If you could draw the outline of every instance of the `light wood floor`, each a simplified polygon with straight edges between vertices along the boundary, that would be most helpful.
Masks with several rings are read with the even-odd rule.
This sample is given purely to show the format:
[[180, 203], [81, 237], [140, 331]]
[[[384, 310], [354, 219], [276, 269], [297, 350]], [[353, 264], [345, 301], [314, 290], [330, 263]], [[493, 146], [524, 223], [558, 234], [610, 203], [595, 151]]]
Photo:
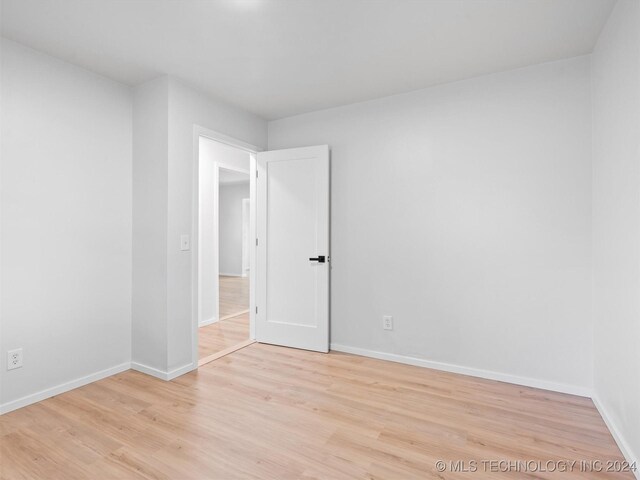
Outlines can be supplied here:
[[198, 328], [199, 359], [209, 356], [245, 341], [249, 339], [249, 313], [219, 321], [213, 324]]
[[219, 276], [219, 314], [221, 319], [247, 311], [249, 308], [249, 277], [244, 277], [222, 276]]
[[438, 473], [434, 463], [439, 460], [604, 460], [622, 458], [609, 432], [589, 399], [338, 353], [323, 354], [258, 344], [253, 344], [168, 383], [131, 370], [0, 417], [1, 478], [5, 480], [28, 479], [267, 479], [437, 479], [632, 478], [631, 474], [574, 473]]
[[198, 329], [199, 361], [245, 342], [249, 340], [249, 277], [219, 276], [219, 312], [221, 320], [213, 324], [202, 327]]

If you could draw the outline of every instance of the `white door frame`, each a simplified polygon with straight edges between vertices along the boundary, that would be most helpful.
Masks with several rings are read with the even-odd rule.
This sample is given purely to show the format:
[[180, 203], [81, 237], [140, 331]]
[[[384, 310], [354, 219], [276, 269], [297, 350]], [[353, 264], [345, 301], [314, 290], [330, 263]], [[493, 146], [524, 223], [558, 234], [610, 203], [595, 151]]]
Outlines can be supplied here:
[[[199, 160], [200, 155], [199, 142], [200, 136], [246, 151], [250, 154], [250, 166], [248, 171], [250, 182], [250, 244], [254, 247], [250, 249], [250, 265], [255, 265], [256, 259], [256, 175], [257, 168], [256, 161], [256, 154], [263, 149], [234, 138], [198, 125], [194, 125], [193, 134], [194, 168], [192, 208], [192, 280], [191, 284], [192, 294], [192, 361], [194, 365], [198, 366], [198, 331], [199, 325], [201, 288], [199, 262]], [[255, 268], [250, 268], [249, 278], [250, 282], [250, 339], [255, 340], [255, 316], [256, 296], [255, 287], [256, 283], [255, 274]], [[236, 168], [217, 161], [214, 171], [218, 181], [219, 175], [219, 168], [241, 171]], [[219, 320], [219, 290], [216, 294], [216, 310]], [[215, 225], [216, 237], [218, 234], [218, 221], [216, 216]], [[215, 255], [219, 270], [218, 252], [216, 250]], [[218, 190], [218, 184], [216, 180], [214, 189]]]
[[[250, 216], [251, 209], [250, 204], [250, 198], [242, 199], [242, 270], [241, 277], [247, 277], [247, 272], [250, 268], [249, 256], [251, 247], [250, 228], [251, 223]], [[247, 218], [247, 207], [249, 214], [249, 218]]]

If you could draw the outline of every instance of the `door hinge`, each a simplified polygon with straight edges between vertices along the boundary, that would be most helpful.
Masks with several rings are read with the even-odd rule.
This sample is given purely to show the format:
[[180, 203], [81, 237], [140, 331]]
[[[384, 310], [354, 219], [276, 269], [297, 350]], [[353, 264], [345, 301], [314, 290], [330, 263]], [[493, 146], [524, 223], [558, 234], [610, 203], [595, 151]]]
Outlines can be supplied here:
[[258, 178], [258, 170], [256, 170], [256, 178]]
[[258, 313], [258, 308], [256, 305], [255, 312], [257, 316]]
[[258, 240], [256, 237], [256, 246], [258, 246]]

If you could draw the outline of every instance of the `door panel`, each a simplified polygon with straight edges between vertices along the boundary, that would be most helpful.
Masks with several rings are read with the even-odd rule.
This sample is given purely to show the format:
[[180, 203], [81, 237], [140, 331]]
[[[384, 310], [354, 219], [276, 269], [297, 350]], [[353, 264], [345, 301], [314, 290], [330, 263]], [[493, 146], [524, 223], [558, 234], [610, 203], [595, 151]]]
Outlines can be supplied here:
[[329, 153], [327, 145], [258, 153], [257, 159], [258, 175], [257, 190], [258, 236], [256, 341], [325, 352], [329, 346], [329, 263], [310, 260], [319, 256], [329, 259]]

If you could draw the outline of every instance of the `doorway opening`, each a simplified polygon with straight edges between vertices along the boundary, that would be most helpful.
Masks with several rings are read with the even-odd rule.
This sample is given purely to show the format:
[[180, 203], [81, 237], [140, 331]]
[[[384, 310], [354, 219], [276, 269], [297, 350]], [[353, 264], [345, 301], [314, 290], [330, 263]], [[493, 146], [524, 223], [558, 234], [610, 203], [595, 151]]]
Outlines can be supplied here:
[[253, 316], [250, 311], [253, 300], [253, 261], [255, 257], [251, 240], [255, 236], [253, 207], [255, 186], [250, 172], [255, 170], [254, 151], [241, 143], [217, 134], [201, 132], [197, 137], [198, 169], [198, 241], [197, 257], [198, 286], [196, 342], [197, 361], [200, 366], [253, 343]]
[[[193, 215], [195, 247], [192, 257], [192, 356], [194, 365], [200, 366], [258, 341], [270, 344], [323, 352], [329, 352], [330, 241], [329, 237], [330, 207], [330, 158], [328, 145], [322, 145], [264, 152], [255, 147], [195, 125], [194, 130], [194, 178]], [[249, 196], [247, 200], [246, 189], [230, 202], [240, 219], [233, 232], [240, 235], [240, 252], [232, 271], [223, 267], [221, 230], [222, 200], [220, 196], [225, 181], [231, 184], [246, 181], [239, 174], [249, 175]], [[241, 296], [248, 278], [249, 308], [246, 313], [246, 297]], [[203, 330], [213, 324], [216, 328]]]
[[[249, 313], [249, 293], [250, 281], [249, 274], [250, 270], [248, 258], [249, 200], [250, 193], [249, 174], [224, 168], [219, 168], [218, 183], [218, 251], [219, 267], [218, 298], [218, 312], [220, 321]], [[247, 332], [248, 336], [248, 315], [247, 317]]]

